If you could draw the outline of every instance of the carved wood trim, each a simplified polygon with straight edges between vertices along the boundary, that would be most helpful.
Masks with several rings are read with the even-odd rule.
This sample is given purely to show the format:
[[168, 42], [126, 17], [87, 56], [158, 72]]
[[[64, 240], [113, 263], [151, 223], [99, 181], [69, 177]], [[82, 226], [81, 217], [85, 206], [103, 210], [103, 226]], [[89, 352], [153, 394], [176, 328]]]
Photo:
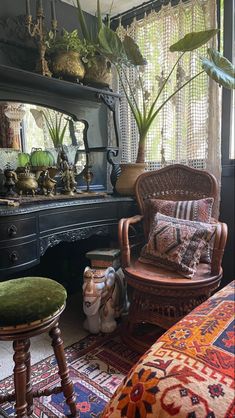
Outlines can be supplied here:
[[93, 235], [103, 236], [107, 236], [112, 231], [112, 227], [109, 225], [104, 225], [102, 226], [90, 226], [70, 231], [67, 231], [51, 235], [40, 239], [40, 256], [43, 256], [49, 247], [53, 247], [57, 245], [61, 242], [74, 242], [83, 239], [89, 238]]

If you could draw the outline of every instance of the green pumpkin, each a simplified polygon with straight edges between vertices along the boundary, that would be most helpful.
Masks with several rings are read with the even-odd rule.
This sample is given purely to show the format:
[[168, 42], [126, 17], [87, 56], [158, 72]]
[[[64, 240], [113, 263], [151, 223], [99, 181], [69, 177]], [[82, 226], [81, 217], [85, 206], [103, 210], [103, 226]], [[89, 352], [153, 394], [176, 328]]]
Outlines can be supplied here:
[[30, 164], [30, 155], [27, 153], [26, 153], [23, 152], [18, 154], [18, 167], [25, 167]]
[[30, 159], [32, 167], [50, 167], [55, 165], [55, 161], [53, 156], [49, 151], [45, 150], [36, 150], [31, 153], [31, 155]]

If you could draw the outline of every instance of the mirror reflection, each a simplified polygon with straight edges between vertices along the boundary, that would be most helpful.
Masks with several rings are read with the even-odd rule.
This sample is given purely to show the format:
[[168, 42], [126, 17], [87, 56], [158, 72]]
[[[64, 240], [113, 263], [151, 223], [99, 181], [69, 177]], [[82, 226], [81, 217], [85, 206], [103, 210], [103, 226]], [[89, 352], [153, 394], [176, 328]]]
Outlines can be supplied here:
[[84, 123], [79, 121], [75, 122], [70, 115], [65, 114], [52, 109], [31, 104], [26, 104], [10, 102], [0, 104], [0, 147], [16, 149], [30, 153], [33, 148], [56, 148], [62, 145], [68, 146], [73, 145], [80, 147], [84, 147], [83, 137]]
[[0, 105], [0, 148], [1, 158], [0, 169], [3, 171], [7, 166], [16, 169], [19, 165], [19, 153], [32, 154], [35, 150], [40, 149], [44, 151], [49, 150], [53, 156], [55, 163], [58, 159], [60, 150], [63, 148], [67, 155], [69, 163], [74, 165], [75, 170], [77, 174], [81, 172], [86, 162], [84, 136], [85, 124], [80, 121], [74, 121], [70, 115], [48, 108], [33, 104], [29, 104], [14, 102], [2, 102]]

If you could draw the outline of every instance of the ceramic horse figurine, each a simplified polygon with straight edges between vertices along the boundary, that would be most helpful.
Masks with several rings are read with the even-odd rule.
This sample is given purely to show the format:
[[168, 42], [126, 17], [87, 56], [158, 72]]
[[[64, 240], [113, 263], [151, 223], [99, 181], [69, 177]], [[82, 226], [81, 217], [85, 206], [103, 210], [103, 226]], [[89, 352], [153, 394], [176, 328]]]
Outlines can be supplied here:
[[84, 272], [83, 295], [83, 309], [86, 316], [86, 319], [84, 323], [84, 328], [94, 334], [101, 332], [106, 333], [111, 333], [116, 329], [117, 325], [115, 318], [120, 317], [121, 313], [127, 308], [126, 291], [126, 287], [124, 284], [124, 277], [120, 268], [116, 273], [113, 267], [109, 267], [105, 270], [101, 270], [91, 269], [90, 267], [86, 267]]

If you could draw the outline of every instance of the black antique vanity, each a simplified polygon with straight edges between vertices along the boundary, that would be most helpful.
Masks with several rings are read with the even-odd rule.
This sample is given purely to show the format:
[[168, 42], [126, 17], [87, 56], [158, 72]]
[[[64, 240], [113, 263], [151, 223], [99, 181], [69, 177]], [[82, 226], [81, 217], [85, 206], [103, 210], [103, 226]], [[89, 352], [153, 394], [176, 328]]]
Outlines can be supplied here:
[[[44, 202], [33, 201], [33, 196], [30, 203], [24, 203], [17, 207], [0, 206], [0, 280], [6, 279], [16, 273], [40, 263], [40, 258], [48, 248], [56, 245], [60, 242], [71, 242], [97, 235], [106, 236], [110, 234], [117, 236], [117, 223], [120, 218], [130, 216], [134, 209], [134, 203], [132, 197], [120, 197], [113, 195], [113, 186], [120, 156], [120, 146], [117, 110], [119, 100], [119, 96], [108, 89], [91, 87], [47, 77], [15, 68], [0, 65], [0, 100], [37, 104], [50, 107], [69, 114], [76, 120], [86, 121], [85, 139], [96, 162], [96, 177], [93, 186], [94, 190], [106, 192], [104, 196], [97, 196], [94, 192], [94, 197], [84, 198], [77, 197], [60, 200], [51, 199]], [[115, 135], [109, 134], [109, 127], [112, 123]]]

